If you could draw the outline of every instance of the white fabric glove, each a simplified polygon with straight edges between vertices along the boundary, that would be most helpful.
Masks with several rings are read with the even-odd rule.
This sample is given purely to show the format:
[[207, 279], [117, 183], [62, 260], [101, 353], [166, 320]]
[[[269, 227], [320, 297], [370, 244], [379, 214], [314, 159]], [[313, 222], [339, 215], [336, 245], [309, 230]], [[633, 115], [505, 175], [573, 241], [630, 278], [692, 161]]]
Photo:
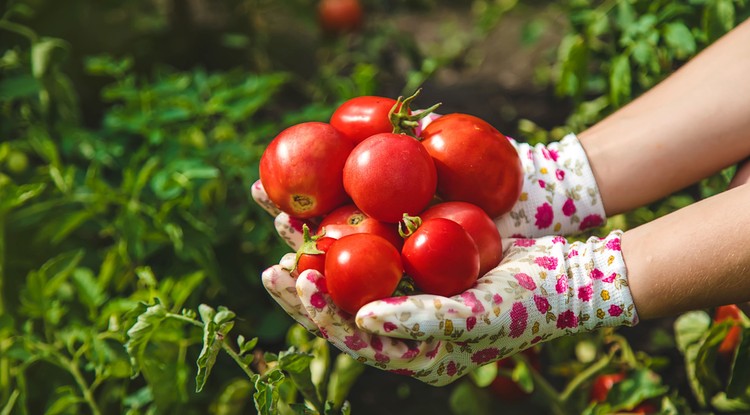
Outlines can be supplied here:
[[450, 383], [477, 367], [503, 358], [542, 342], [562, 336], [604, 327], [636, 325], [638, 319], [628, 285], [625, 266], [620, 249], [621, 232], [615, 231], [603, 239], [593, 237], [584, 242], [569, 242], [561, 236], [549, 236], [537, 239], [506, 239], [502, 263], [478, 280], [475, 287], [451, 298], [429, 295], [396, 297], [367, 304], [354, 317], [339, 310], [328, 297], [324, 276], [316, 271], [304, 271], [296, 281], [279, 264], [263, 272], [263, 283], [269, 292], [290, 315], [310, 330], [323, 336], [338, 348], [364, 363], [400, 374], [408, 375], [437, 386]]

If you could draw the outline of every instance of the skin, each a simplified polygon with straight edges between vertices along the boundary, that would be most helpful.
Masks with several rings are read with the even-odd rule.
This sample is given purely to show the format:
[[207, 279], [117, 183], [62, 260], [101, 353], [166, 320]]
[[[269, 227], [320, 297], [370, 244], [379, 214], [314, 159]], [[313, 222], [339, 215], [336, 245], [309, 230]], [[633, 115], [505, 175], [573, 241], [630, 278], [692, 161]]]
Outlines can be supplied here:
[[[663, 82], [579, 136], [599, 185], [606, 213], [612, 215], [655, 201], [747, 158], [750, 154], [750, 84], [747, 80], [750, 67], [750, 21], [746, 21], [705, 50]], [[741, 231], [750, 221], [750, 186], [745, 186], [750, 180], [750, 166], [746, 162], [738, 170], [730, 190], [623, 233], [622, 250], [628, 271], [631, 292], [641, 319], [657, 318], [689, 310], [743, 302], [750, 300], [750, 241], [750, 233]]]

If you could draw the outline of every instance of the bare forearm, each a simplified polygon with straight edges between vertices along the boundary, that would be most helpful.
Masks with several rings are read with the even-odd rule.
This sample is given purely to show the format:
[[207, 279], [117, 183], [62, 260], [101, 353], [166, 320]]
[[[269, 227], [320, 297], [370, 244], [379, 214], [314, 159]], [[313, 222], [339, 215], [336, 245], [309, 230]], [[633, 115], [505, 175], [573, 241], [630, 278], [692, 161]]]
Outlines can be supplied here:
[[578, 135], [586, 151], [600, 190], [607, 215], [624, 212], [666, 196], [741, 160], [750, 155], [750, 54], [750, 21], [746, 21], [705, 50], [663, 82], [595, 126]]
[[635, 305], [641, 319], [647, 319], [677, 314], [684, 311], [746, 301], [750, 300], [750, 220], [750, 186], [741, 186], [694, 204], [624, 233], [622, 240], [622, 251], [628, 271], [628, 278]]

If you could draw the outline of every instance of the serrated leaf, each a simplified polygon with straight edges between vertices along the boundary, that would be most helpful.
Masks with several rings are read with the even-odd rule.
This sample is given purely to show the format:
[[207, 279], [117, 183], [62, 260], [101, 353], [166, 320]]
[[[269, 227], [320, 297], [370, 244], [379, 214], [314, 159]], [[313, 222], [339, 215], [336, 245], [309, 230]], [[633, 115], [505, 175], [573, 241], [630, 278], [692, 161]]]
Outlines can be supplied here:
[[312, 354], [299, 352], [292, 348], [279, 354], [279, 368], [287, 373], [301, 394], [317, 408], [323, 408], [322, 400], [313, 382], [310, 368], [310, 364], [313, 360], [314, 356]]
[[157, 300], [155, 304], [147, 307], [143, 313], [139, 315], [135, 323], [127, 332], [128, 339], [125, 345], [126, 350], [131, 359], [132, 369], [132, 377], [137, 376], [140, 371], [144, 351], [150, 339], [162, 323], [167, 317], [167, 309]]
[[195, 380], [196, 384], [196, 392], [200, 392], [203, 388], [208, 377], [214, 365], [223, 342], [223, 336], [219, 334], [216, 323], [210, 321], [204, 325], [203, 347], [196, 362], [198, 369]]
[[744, 396], [750, 400], [750, 370], [747, 369], [750, 368], [750, 328], [744, 328], [741, 333], [740, 342], [734, 355], [734, 359], [732, 363], [732, 369], [726, 391], [727, 397], [731, 399]]
[[284, 379], [284, 375], [280, 369], [273, 369], [266, 373], [264, 377], [258, 377], [255, 382], [255, 391], [253, 398], [258, 415], [275, 415], [279, 413], [278, 409], [279, 395], [278, 386]]
[[676, 319], [674, 324], [675, 334], [675, 340], [680, 351], [684, 352], [687, 347], [700, 341], [705, 335], [709, 329], [711, 324], [711, 317], [704, 311], [694, 311], [683, 314]]
[[661, 380], [657, 374], [648, 369], [639, 369], [630, 373], [626, 379], [614, 385], [607, 395], [607, 402], [611, 404], [613, 412], [632, 410], [639, 404], [645, 400], [655, 398], [666, 394], [669, 390], [668, 386], [662, 384]]

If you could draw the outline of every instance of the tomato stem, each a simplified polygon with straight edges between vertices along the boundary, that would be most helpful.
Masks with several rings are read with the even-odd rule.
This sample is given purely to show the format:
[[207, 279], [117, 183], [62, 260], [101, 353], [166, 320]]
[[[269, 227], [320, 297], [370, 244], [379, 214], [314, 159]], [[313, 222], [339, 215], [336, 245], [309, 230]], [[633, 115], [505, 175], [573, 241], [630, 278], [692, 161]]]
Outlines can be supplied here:
[[437, 109], [443, 103], [438, 103], [416, 114], [410, 114], [410, 106], [412, 102], [421, 92], [421, 88], [416, 90], [414, 94], [406, 98], [399, 96], [396, 103], [389, 112], [389, 118], [393, 127], [393, 133], [398, 134], [405, 134], [416, 138], [416, 129], [419, 125], [419, 121]]
[[311, 254], [309, 255], [323, 254], [324, 252], [317, 248], [317, 241], [325, 235], [325, 229], [323, 228], [322, 232], [318, 235], [311, 235], [310, 227], [306, 224], [303, 224], [303, 243], [297, 251], [296, 253], [294, 265], [292, 269], [286, 269], [290, 272], [297, 268], [299, 260], [303, 254]]
[[422, 222], [421, 218], [417, 216], [409, 216], [408, 213], [404, 213], [403, 217], [401, 222], [400, 220], [398, 229], [399, 233], [402, 238], [406, 238], [410, 236], [421, 226]]

